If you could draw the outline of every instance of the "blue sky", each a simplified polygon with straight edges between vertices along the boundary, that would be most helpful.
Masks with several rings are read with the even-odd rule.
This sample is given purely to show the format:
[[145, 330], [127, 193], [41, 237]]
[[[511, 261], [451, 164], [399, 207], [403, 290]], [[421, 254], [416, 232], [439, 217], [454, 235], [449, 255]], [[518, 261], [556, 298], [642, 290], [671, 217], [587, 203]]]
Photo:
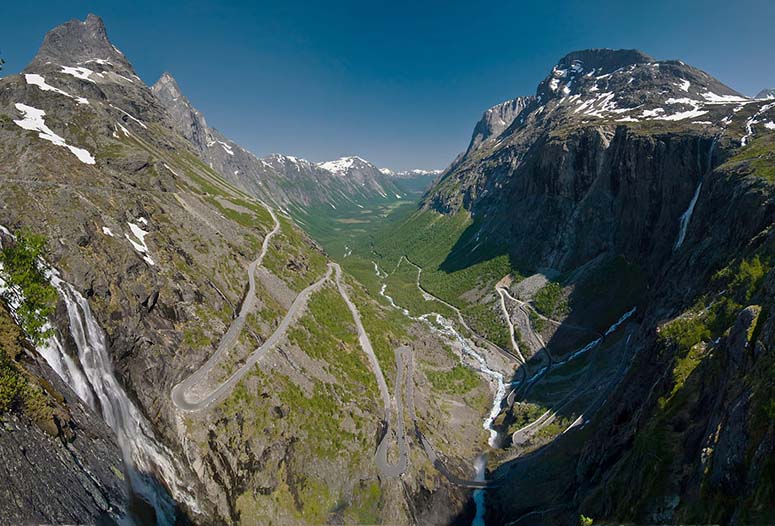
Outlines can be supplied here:
[[216, 128], [257, 154], [280, 152], [317, 161], [355, 154], [394, 169], [445, 167], [467, 144], [474, 124], [486, 107], [519, 95], [530, 94], [559, 58], [569, 51], [591, 47], [638, 48], [660, 59], [679, 58], [706, 71], [749, 96], [766, 87], [775, 87], [775, 30], [775, 3], [771, 0], [646, 1], [558, 0], [539, 2], [414, 1], [228, 2], [186, 2], [147, 0], [96, 2], [38, 0], [5, 3], [0, 21], [0, 55], [6, 59], [5, 74], [18, 72], [31, 60], [48, 28], [92, 12], [104, 18], [110, 38], [126, 55], [149, 85], [166, 69], [176, 77], [184, 92]]

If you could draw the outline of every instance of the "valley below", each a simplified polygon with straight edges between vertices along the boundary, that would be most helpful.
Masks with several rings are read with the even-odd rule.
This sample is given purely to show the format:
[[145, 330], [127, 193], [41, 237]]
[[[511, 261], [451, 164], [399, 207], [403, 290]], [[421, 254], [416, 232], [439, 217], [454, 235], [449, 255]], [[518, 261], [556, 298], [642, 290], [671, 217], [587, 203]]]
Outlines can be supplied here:
[[494, 105], [475, 126], [469, 146], [444, 170], [389, 171], [355, 155], [318, 163], [280, 153], [259, 158], [209, 125], [169, 72], [149, 87], [110, 39], [99, 16], [54, 27], [25, 71], [0, 79], [0, 446], [4, 487], [0, 489], [0, 524], [435, 524], [439, 525], [768, 524], [775, 520], [775, 323], [771, 315], [775, 293], [775, 101], [744, 96], [702, 71], [677, 60], [660, 61], [636, 50], [585, 49], [560, 58], [533, 94]]

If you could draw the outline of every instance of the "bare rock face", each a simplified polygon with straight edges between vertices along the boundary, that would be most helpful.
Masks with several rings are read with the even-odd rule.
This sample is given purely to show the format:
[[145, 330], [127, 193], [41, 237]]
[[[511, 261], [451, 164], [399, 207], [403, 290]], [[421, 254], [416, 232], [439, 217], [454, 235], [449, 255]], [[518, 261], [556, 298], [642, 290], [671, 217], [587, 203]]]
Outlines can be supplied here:
[[36, 56], [26, 70], [33, 71], [48, 63], [53, 63], [65, 66], [72, 66], [103, 62], [109, 62], [114, 66], [125, 71], [132, 71], [132, 67], [122, 53], [110, 42], [102, 19], [90, 13], [84, 21], [74, 19], [48, 32], [41, 47]]
[[191, 105], [187, 98], [183, 95], [176, 81], [169, 73], [165, 72], [151, 88], [152, 92], [157, 96], [169, 113], [176, 129], [180, 134], [191, 142], [201, 151], [205, 151], [209, 145], [215, 141], [212, 133], [203, 115]]
[[484, 142], [492, 137], [496, 137], [507, 128], [532, 101], [533, 97], [519, 97], [494, 106], [485, 111], [481, 119], [475, 126], [471, 141], [466, 153], [468, 153], [477, 148]]

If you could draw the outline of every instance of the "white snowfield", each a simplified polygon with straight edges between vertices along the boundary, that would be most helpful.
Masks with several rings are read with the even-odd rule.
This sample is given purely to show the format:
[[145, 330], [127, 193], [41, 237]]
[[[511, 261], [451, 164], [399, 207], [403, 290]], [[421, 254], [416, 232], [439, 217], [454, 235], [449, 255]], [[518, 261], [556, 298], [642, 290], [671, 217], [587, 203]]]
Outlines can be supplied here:
[[72, 76], [76, 78], [94, 83], [97, 83], [89, 77], [95, 72], [87, 68], [83, 67], [77, 67], [61, 66], [61, 72]]
[[92, 165], [96, 162], [93, 156], [87, 150], [67, 144], [65, 140], [46, 126], [44, 119], [45, 111], [20, 103], [16, 103], [14, 107], [24, 115], [22, 120], [14, 120], [14, 123], [26, 130], [37, 131], [40, 138], [49, 141], [56, 145], [65, 147], [69, 150], [83, 163]]
[[333, 173], [341, 175], [345, 175], [349, 169], [351, 169], [356, 162], [360, 162], [368, 165], [372, 164], [367, 161], [357, 156], [350, 156], [348, 157], [344, 157], [331, 161], [323, 162], [316, 165], [319, 167]]
[[[682, 98], [668, 98], [665, 102], [666, 108], [642, 109], [638, 115], [634, 113], [643, 105], [631, 106], [622, 105], [618, 95], [608, 88], [609, 79], [616, 74], [631, 73], [636, 69], [636, 64], [602, 75], [594, 76], [594, 70], [585, 74], [582, 78], [590, 78], [595, 81], [586, 94], [578, 93], [570, 95], [579, 75], [585, 71], [579, 60], [567, 69], [555, 65], [548, 83], [549, 90], [563, 96], [559, 102], [569, 105], [577, 105], [573, 112], [580, 115], [599, 118], [614, 117], [618, 114], [625, 114], [618, 118], [617, 122], [638, 122], [646, 120], [682, 121], [688, 119], [694, 119], [708, 113], [706, 106], [735, 104], [744, 105], [755, 101], [750, 98], [737, 95], [723, 95], [708, 91], [694, 94], [690, 93], [691, 82], [683, 78], [673, 85], [687, 94]], [[648, 64], [652, 68], [660, 68], [660, 63]], [[636, 78], [631, 76], [628, 83], [632, 83]], [[681, 105], [685, 107], [669, 108], [674, 105]], [[542, 111], [543, 105], [535, 111]]]
[[88, 99], [81, 97], [75, 97], [60, 89], [47, 84], [43, 76], [36, 74], [25, 74], [25, 79], [28, 85], [32, 85], [36, 86], [43, 91], [51, 91], [75, 100], [79, 104], [89, 104]]
[[[156, 265], [154, 261], [148, 254], [149, 250], [145, 242], [145, 238], [149, 233], [141, 228], [138, 224], [131, 222], [127, 222], [133, 235], [139, 242], [132, 239], [129, 234], [125, 234], [126, 239], [131, 243], [134, 248], [150, 266]], [[136, 221], [147, 225], [147, 220], [144, 218], [140, 218]]]

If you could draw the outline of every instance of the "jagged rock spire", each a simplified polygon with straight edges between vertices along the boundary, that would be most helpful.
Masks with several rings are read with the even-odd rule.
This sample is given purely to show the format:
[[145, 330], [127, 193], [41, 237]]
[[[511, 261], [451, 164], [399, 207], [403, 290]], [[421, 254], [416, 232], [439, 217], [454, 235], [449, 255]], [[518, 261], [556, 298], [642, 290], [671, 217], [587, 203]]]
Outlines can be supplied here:
[[47, 33], [37, 54], [26, 70], [31, 71], [50, 62], [61, 65], [74, 66], [86, 63], [90, 61], [108, 61], [114, 68], [121, 69], [134, 73], [133, 68], [121, 52], [110, 42], [102, 19], [94, 14], [89, 14], [84, 21], [74, 19], [54, 28]]

